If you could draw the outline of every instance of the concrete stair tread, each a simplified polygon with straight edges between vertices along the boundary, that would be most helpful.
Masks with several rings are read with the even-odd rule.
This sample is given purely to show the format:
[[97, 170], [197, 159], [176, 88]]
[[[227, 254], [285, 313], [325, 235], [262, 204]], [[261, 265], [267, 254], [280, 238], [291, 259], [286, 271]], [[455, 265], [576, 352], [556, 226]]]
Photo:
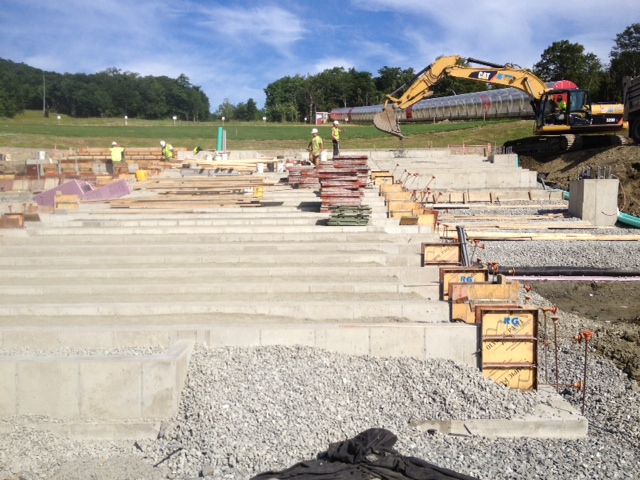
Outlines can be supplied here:
[[179, 316], [194, 314], [215, 314], [222, 313], [254, 314], [336, 321], [347, 320], [356, 318], [383, 317], [425, 322], [442, 322], [448, 320], [448, 306], [446, 302], [421, 299], [411, 300], [390, 300], [382, 302], [375, 300], [362, 300], [352, 301], [333, 298], [331, 299], [310, 301], [305, 299], [276, 302], [272, 300], [255, 301], [241, 300], [228, 301], [166, 302], [153, 301], [148, 302], [112, 303], [98, 302], [94, 303], [58, 304], [54, 303], [5, 305], [0, 311], [0, 317], [11, 320], [36, 316], [63, 317], [78, 315], [86, 317], [112, 315], [127, 317], [152, 317], [163, 314]]
[[439, 273], [437, 267], [427, 267], [423, 268], [409, 267], [372, 266], [363, 264], [347, 266], [342, 264], [337, 266], [317, 265], [310, 266], [274, 264], [235, 265], [232, 269], [227, 265], [196, 265], [186, 267], [178, 265], [173, 268], [160, 268], [156, 265], [151, 269], [114, 266], [118, 268], [97, 268], [91, 265], [80, 268], [76, 266], [72, 269], [63, 265], [53, 266], [46, 268], [39, 266], [23, 267], [12, 269], [0, 269], [0, 285], [5, 284], [13, 285], [16, 281], [36, 279], [40, 283], [45, 279], [50, 279], [54, 282], [65, 282], [72, 278], [85, 279], [89, 283], [97, 278], [121, 280], [128, 283], [133, 278], [154, 283], [154, 279], [163, 282], [167, 279], [175, 283], [187, 278], [216, 277], [224, 278], [231, 273], [235, 277], [240, 276], [266, 278], [296, 278], [302, 275], [306, 277], [325, 277], [346, 282], [365, 276], [373, 278], [391, 277], [397, 281], [411, 284], [438, 281]]
[[[327, 302], [332, 303], [338, 300], [345, 302], [370, 302], [375, 301], [394, 302], [403, 301], [407, 302], [424, 301], [429, 301], [414, 293], [399, 292], [397, 288], [393, 290], [377, 290], [372, 292], [364, 289], [356, 291], [352, 288], [341, 289], [286, 290], [270, 291], [265, 289], [245, 288], [226, 289], [206, 288], [196, 291], [186, 288], [172, 290], [170, 285], [162, 291], [157, 293], [140, 291], [134, 292], [126, 292], [119, 289], [115, 291], [108, 288], [96, 289], [91, 295], [95, 296], [95, 303], [123, 304], [132, 303], [152, 303], [165, 304], [169, 302], [176, 304], [201, 303], [270, 302], [305, 303], [318, 303]], [[88, 305], [87, 294], [67, 292], [53, 295], [44, 295], [23, 294], [0, 297], [0, 305], [10, 306], [31, 305]], [[163, 293], [159, 300], [158, 293]]]

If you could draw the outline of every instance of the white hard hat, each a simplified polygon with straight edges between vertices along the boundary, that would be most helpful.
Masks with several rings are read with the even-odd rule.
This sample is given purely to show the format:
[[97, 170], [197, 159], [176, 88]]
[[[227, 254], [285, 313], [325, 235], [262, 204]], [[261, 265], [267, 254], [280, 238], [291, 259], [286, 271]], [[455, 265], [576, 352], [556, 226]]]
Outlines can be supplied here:
[[160, 140], [160, 145], [164, 147], [166, 144], [164, 140], [162, 140], [161, 142]]
[[112, 146], [117, 146], [117, 142], [113, 141], [112, 144]]
[[318, 132], [319, 131], [315, 128], [313, 128], [311, 132], [313, 134], [317, 134]]
[[339, 125], [339, 123], [337, 120], [332, 123], [335, 125]]

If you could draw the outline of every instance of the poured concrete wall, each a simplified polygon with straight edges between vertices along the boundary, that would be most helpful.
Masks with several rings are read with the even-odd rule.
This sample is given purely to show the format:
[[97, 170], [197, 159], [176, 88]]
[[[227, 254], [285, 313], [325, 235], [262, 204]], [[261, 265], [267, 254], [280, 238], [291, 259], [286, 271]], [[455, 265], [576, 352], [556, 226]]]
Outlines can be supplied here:
[[614, 226], [617, 221], [618, 212], [617, 203], [619, 183], [618, 179], [583, 179], [570, 182], [570, 196], [568, 209], [570, 214], [589, 222], [596, 226]]
[[0, 417], [19, 415], [44, 415], [54, 418], [69, 420], [145, 420], [169, 418], [177, 412], [181, 393], [186, 377], [189, 359], [193, 346], [193, 342], [181, 341], [176, 343], [163, 354], [134, 356], [118, 355], [77, 355], [67, 356], [45, 355], [17, 355], [0, 357]]

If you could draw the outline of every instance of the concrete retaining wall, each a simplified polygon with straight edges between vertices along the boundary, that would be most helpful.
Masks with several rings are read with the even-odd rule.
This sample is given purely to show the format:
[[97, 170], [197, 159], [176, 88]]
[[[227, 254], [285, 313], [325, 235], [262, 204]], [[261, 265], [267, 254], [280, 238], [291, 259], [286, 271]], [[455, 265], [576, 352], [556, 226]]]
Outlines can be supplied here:
[[[423, 359], [444, 358], [478, 368], [478, 329], [475, 325], [457, 324], [322, 324], [257, 325], [234, 325], [178, 327], [144, 327], [49, 329], [12, 328], [0, 331], [0, 348], [10, 349], [24, 347], [54, 351], [61, 348], [110, 349], [126, 346], [170, 346], [164, 354], [139, 356], [113, 355], [59, 356], [53, 355], [0, 356], [0, 418], [21, 415], [42, 415], [65, 420], [66, 426], [59, 433], [77, 438], [90, 437], [121, 438], [153, 436], [158, 427], [149, 427], [149, 421], [171, 418], [177, 412], [192, 350], [195, 341], [214, 347], [235, 346], [300, 345], [320, 348], [344, 354], [419, 358]], [[47, 424], [50, 430], [58, 429], [55, 424]], [[106, 424], [110, 430], [101, 429]]]
[[90, 355], [59, 356], [53, 355], [17, 355], [0, 357], [0, 417], [19, 415], [43, 415], [64, 420], [147, 420], [169, 418], [177, 413], [181, 392], [186, 378], [188, 363], [193, 347], [193, 342], [178, 341], [163, 354], [138, 356]]

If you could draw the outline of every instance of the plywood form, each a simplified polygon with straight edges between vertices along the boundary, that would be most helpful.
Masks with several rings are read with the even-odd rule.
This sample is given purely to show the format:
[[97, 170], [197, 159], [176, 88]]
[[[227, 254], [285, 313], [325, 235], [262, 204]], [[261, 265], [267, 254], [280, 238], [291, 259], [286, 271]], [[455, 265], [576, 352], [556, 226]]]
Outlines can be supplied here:
[[441, 289], [441, 300], [447, 301], [449, 300], [448, 285], [453, 282], [460, 283], [483, 282], [488, 282], [488, 269], [484, 267], [458, 266], [443, 266], [439, 270]]
[[476, 314], [481, 330], [481, 349], [483, 374], [489, 378], [508, 387], [528, 390], [537, 388], [537, 351], [538, 317], [539, 310], [535, 307], [520, 307], [477, 305]]
[[476, 317], [475, 306], [485, 304], [493, 306], [502, 305], [516, 305], [521, 284], [517, 282], [498, 283], [480, 282], [450, 282], [448, 285], [448, 294], [451, 304], [451, 321], [462, 321], [466, 323], [476, 323]]

